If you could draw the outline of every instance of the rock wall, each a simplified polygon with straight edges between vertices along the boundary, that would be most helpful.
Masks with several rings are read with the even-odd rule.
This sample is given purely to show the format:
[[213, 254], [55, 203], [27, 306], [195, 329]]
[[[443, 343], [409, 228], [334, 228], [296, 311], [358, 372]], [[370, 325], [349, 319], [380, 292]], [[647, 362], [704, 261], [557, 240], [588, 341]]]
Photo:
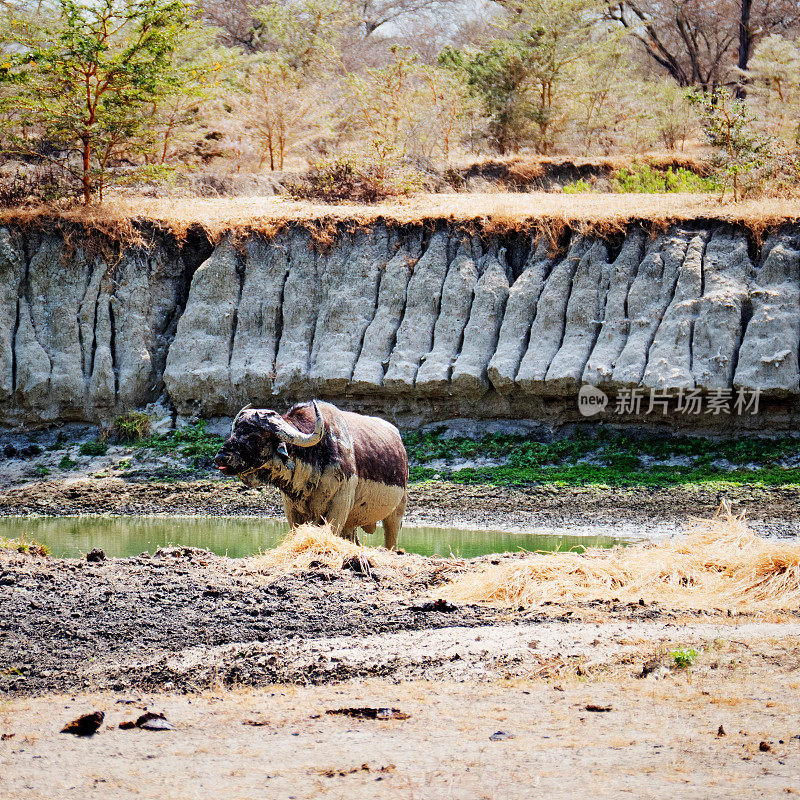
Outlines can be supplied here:
[[[800, 390], [800, 225], [773, 229], [757, 244], [741, 229], [720, 223], [681, 224], [653, 237], [637, 226], [610, 240], [573, 233], [556, 255], [534, 237], [518, 234], [477, 236], [450, 225], [388, 227], [379, 222], [369, 229], [343, 229], [323, 248], [300, 226], [273, 236], [225, 237], [214, 246], [196, 232], [181, 244], [164, 232], [149, 231], [149, 243], [108, 254], [92, 246], [90, 235], [0, 227], [0, 422], [6, 425], [45, 424], [63, 420], [96, 421], [158, 401], [182, 415], [233, 415], [244, 403], [281, 408], [313, 394], [352, 408], [380, 412], [406, 425], [451, 418], [520, 419], [552, 423], [581, 419], [577, 398], [582, 385], [598, 386], [609, 398], [606, 410], [593, 418], [614, 422], [638, 421], [692, 427], [793, 428]], [[730, 397], [728, 412], [688, 415], [675, 406], [647, 415], [651, 389], [659, 396]], [[759, 413], [736, 414], [736, 396], [759, 392]], [[634, 388], [643, 397], [642, 408], [622, 407]]]

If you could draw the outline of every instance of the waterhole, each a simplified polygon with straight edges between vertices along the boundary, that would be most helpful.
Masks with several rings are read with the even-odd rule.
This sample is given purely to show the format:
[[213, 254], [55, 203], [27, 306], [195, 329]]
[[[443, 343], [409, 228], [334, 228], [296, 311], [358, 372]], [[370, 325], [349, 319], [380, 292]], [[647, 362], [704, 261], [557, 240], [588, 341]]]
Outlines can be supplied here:
[[[108, 557], [127, 557], [171, 545], [197, 547], [231, 557], [245, 557], [276, 546], [288, 534], [288, 524], [279, 521], [249, 518], [184, 517], [59, 517], [55, 518], [8, 518], [0, 520], [0, 537], [33, 539], [49, 547], [52, 555], [59, 557], [80, 557], [94, 548], [102, 548]], [[457, 556], [468, 558], [494, 553], [517, 552], [521, 550], [550, 552], [625, 544], [631, 540], [586, 529], [582, 532], [549, 529], [543, 532], [522, 533], [437, 527], [409, 527], [401, 529], [399, 546], [404, 550], [424, 555]], [[384, 544], [381, 527], [373, 536], [358, 532], [364, 545], [378, 546]]]

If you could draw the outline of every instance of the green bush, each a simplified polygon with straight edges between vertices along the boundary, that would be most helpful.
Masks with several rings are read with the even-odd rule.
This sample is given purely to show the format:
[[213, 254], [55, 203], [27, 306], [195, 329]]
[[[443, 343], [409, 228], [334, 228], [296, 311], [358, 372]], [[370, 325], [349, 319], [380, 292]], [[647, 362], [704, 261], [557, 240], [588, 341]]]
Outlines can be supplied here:
[[[475, 440], [461, 437], [444, 438], [439, 431], [407, 432], [403, 437], [410, 459], [417, 464], [411, 468], [412, 481], [430, 479], [436, 472], [426, 465], [436, 459], [473, 458], [477, 456], [506, 459], [506, 463], [495, 467], [464, 469], [447, 476], [448, 480], [463, 484], [524, 485], [538, 483], [572, 485], [641, 486], [661, 487], [719, 482], [734, 485], [791, 486], [800, 484], [800, 469], [782, 464], [800, 459], [800, 440], [792, 437], [719, 441], [700, 437], [660, 436], [656, 435], [631, 437], [600, 429], [596, 437], [590, 437], [578, 431], [571, 437], [548, 442], [522, 436], [495, 434]], [[684, 464], [643, 463], [642, 456], [647, 456], [658, 462], [678, 457], [686, 460]], [[716, 460], [727, 460], [734, 467], [714, 466]]]
[[115, 420], [111, 431], [119, 438], [124, 441], [131, 442], [137, 442], [150, 435], [152, 422], [149, 416], [143, 412], [131, 411], [123, 415], [118, 416]]
[[221, 436], [206, 431], [206, 421], [200, 420], [184, 428], [164, 434], [154, 435], [140, 441], [138, 445], [141, 448], [152, 449], [161, 453], [175, 453], [192, 458], [199, 464], [202, 460], [213, 457], [221, 447], [224, 440]]
[[671, 653], [675, 666], [682, 669], [690, 668], [695, 662], [699, 654], [697, 650], [689, 648], [681, 648]]
[[72, 469], [77, 466], [78, 462], [74, 460], [67, 454], [60, 459], [58, 466], [60, 470], [65, 471], [73, 470]]
[[577, 194], [590, 192], [592, 191], [592, 187], [585, 179], [581, 178], [573, 182], [564, 185], [563, 190], [564, 194]]
[[718, 187], [714, 181], [700, 176], [693, 172], [682, 167], [674, 169], [670, 167], [665, 171], [656, 169], [645, 163], [633, 165], [629, 168], [618, 169], [612, 176], [612, 191], [616, 193], [698, 193], [715, 191]]
[[86, 456], [98, 456], [105, 455], [108, 449], [107, 443], [98, 440], [96, 441], [84, 442], [80, 444], [79, 449], [80, 454]]
[[[17, 538], [12, 538], [0, 537], [0, 550], [7, 549], [11, 549], [23, 554], [44, 556], [50, 553], [50, 548], [32, 539], [27, 539], [24, 535]], [[11, 674], [10, 667], [4, 674]]]

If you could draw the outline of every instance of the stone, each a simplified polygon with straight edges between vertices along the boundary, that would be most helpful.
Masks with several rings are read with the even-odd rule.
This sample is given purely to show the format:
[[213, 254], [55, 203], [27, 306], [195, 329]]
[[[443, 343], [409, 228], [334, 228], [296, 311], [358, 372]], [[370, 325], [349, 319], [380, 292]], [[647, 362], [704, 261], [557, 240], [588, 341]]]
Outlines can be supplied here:
[[422, 357], [430, 351], [443, 285], [447, 270], [447, 251], [448, 237], [445, 229], [434, 232], [420, 259], [414, 267], [408, 286], [405, 312], [397, 333], [395, 346], [391, 354], [383, 385], [389, 393], [411, 393]]
[[290, 399], [304, 399], [310, 392], [311, 385], [308, 373], [310, 364], [311, 350], [321, 298], [321, 282], [318, 275], [317, 253], [308, 231], [298, 230], [292, 232], [289, 241], [289, 272], [285, 281], [283, 294], [281, 334], [275, 365], [274, 391]]
[[545, 383], [547, 394], [567, 396], [576, 394], [579, 389], [584, 369], [595, 344], [602, 320], [610, 279], [610, 269], [606, 245], [601, 241], [595, 241], [581, 258], [574, 276], [570, 295], [566, 310], [564, 332], [560, 348], [554, 356], [546, 374]]
[[609, 282], [603, 313], [603, 320], [594, 346], [585, 366], [582, 378], [584, 383], [600, 387], [608, 385], [611, 381], [617, 360], [627, 341], [629, 330], [629, 322], [627, 310], [629, 291], [643, 257], [645, 246], [645, 233], [638, 227], [630, 231], [624, 240], [619, 253], [611, 266]]
[[644, 386], [660, 390], [681, 389], [693, 389], [695, 384], [692, 368], [692, 339], [702, 291], [703, 277], [702, 262], [709, 236], [703, 231], [693, 236], [689, 243], [684, 260], [680, 267], [674, 295], [657, 330], [649, 352], [646, 369], [642, 381]]
[[749, 293], [752, 313], [741, 343], [733, 384], [738, 389], [780, 397], [797, 395], [800, 390], [798, 370], [798, 344], [800, 340], [800, 238], [795, 231], [780, 233], [768, 240], [764, 249], [765, 255], [755, 274]]
[[628, 309], [629, 327], [626, 342], [617, 359], [610, 383], [617, 386], [639, 386], [645, 371], [648, 353], [662, 318], [673, 296], [679, 268], [683, 262], [690, 238], [689, 232], [676, 228], [655, 240], [648, 249], [628, 293]]
[[351, 247], [335, 247], [325, 260], [325, 267], [322, 272], [323, 296], [316, 327], [312, 351], [311, 382], [316, 392], [328, 395], [344, 392], [350, 382], [366, 331], [376, 311], [381, 271], [388, 260], [386, 229], [380, 225], [371, 231], [360, 231], [353, 235]]
[[257, 407], [268, 406], [272, 395], [279, 335], [281, 331], [282, 303], [285, 283], [289, 272], [288, 243], [285, 233], [271, 238], [256, 236], [248, 237], [245, 246], [245, 261], [241, 296], [237, 308], [237, 322], [230, 364], [230, 380], [235, 403], [240, 406], [250, 403]]
[[547, 371], [553, 358], [560, 348], [564, 330], [566, 310], [572, 286], [572, 280], [579, 263], [588, 248], [589, 244], [581, 235], [573, 238], [567, 253], [553, 268], [546, 281], [537, 304], [536, 315], [531, 326], [527, 350], [521, 361], [515, 381], [518, 387], [528, 394], [536, 394], [542, 389]]
[[217, 246], [209, 258], [198, 268], [193, 277], [185, 310], [178, 323], [175, 338], [169, 350], [164, 377], [166, 388], [180, 413], [195, 412], [204, 415], [232, 413], [234, 403], [230, 377], [230, 363], [237, 322], [237, 308], [241, 289], [242, 255], [227, 235]]
[[483, 394], [491, 387], [487, 375], [487, 368], [496, 348], [501, 324], [509, 292], [508, 268], [505, 248], [500, 248], [498, 252], [487, 255], [483, 273], [476, 286], [468, 323], [464, 330], [461, 351], [452, 369], [452, 386], [453, 392], [474, 398]]
[[704, 292], [699, 301], [692, 342], [692, 369], [696, 386], [705, 391], [731, 388], [742, 334], [743, 311], [754, 269], [748, 253], [747, 242], [744, 234], [718, 230], [711, 235], [703, 261]]
[[547, 252], [547, 243], [543, 236], [537, 246], [533, 246], [520, 275], [511, 285], [498, 337], [498, 343], [487, 369], [487, 375], [494, 388], [505, 395], [513, 392], [515, 385], [514, 381], [527, 346], [532, 322], [536, 315], [539, 298], [553, 263]]
[[428, 395], [447, 392], [450, 386], [450, 376], [453, 365], [459, 353], [465, 328], [469, 320], [473, 297], [478, 277], [478, 270], [472, 257], [470, 242], [467, 238], [459, 243], [458, 250], [448, 269], [442, 291], [440, 310], [434, 327], [433, 346], [430, 352], [424, 357], [416, 376], [416, 387], [421, 394]]
[[364, 334], [363, 345], [353, 372], [352, 381], [352, 390], [358, 392], [367, 392], [381, 386], [402, 317], [406, 303], [406, 291], [413, 267], [419, 258], [420, 240], [418, 236], [411, 236], [407, 242], [399, 243], [398, 248], [381, 271], [377, 303], [373, 318]]

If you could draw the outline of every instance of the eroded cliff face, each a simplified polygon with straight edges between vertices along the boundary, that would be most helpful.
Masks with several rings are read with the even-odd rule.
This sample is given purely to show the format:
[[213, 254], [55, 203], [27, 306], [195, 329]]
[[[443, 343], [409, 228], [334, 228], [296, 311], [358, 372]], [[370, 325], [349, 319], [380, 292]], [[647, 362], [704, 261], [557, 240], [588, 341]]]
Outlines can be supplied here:
[[[292, 228], [274, 236], [225, 237], [214, 246], [197, 234], [181, 244], [168, 234], [151, 232], [149, 243], [106, 257], [74, 233], [0, 228], [0, 422], [11, 425], [73, 420], [98, 421], [160, 399], [182, 415], [232, 415], [245, 403], [279, 408], [310, 395], [330, 399], [347, 407], [379, 412], [406, 424], [457, 417], [523, 419], [553, 422], [579, 418], [576, 398], [581, 384], [595, 385], [613, 397], [632, 388], [717, 394], [729, 390], [759, 391], [761, 412], [745, 421], [751, 427], [791, 429], [800, 391], [800, 226], [788, 225], [768, 233], [757, 249], [744, 230], [721, 224], [680, 224], [655, 237], [634, 226], [613, 241], [574, 234], [557, 257], [533, 237], [516, 234], [479, 237], [445, 224], [389, 228], [379, 223], [368, 229], [342, 230], [323, 249], [303, 227]], [[687, 415], [668, 414], [669, 424], [692, 425]], [[715, 415], [714, 424], [728, 424], [733, 415]]]

